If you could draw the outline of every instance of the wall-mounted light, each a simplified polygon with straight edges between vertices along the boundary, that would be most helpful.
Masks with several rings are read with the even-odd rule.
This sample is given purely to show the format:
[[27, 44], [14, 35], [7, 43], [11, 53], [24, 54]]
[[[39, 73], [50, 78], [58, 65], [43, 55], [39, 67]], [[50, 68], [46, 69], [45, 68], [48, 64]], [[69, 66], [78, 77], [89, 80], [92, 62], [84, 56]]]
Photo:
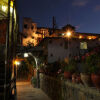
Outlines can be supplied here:
[[2, 11], [6, 12], [7, 10], [7, 6], [3, 5], [2, 6]]
[[84, 38], [80, 35], [79, 38], [80, 39]]
[[24, 57], [27, 58], [29, 56], [28, 53], [24, 53]]
[[20, 65], [21, 64], [20, 61], [16, 60], [14, 61], [14, 65]]
[[62, 33], [62, 36], [66, 35], [64, 34], [66, 33]]
[[71, 32], [69, 30], [67, 33], [68, 38], [69, 37], [71, 36]]

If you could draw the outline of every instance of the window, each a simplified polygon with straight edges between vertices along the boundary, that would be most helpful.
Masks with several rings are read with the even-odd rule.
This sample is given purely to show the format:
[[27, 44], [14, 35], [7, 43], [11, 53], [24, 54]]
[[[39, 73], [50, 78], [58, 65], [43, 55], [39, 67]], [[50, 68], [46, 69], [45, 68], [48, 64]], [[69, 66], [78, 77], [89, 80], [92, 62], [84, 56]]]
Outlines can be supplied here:
[[80, 42], [80, 49], [87, 49], [87, 42]]
[[26, 24], [24, 24], [24, 28], [27, 29], [28, 25]]
[[34, 39], [34, 36], [32, 36], [32, 39]]
[[34, 28], [34, 26], [31, 26], [32, 31]]

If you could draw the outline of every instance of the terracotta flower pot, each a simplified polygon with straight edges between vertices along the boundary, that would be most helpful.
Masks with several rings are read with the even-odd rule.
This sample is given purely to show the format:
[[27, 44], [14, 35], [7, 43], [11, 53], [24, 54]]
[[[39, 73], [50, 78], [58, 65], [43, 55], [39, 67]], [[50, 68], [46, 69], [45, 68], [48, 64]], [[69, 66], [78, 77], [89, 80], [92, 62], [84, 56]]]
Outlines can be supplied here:
[[100, 89], [100, 73], [99, 75], [95, 74], [91, 74], [91, 78], [94, 85], [95, 86]]
[[71, 79], [72, 75], [71, 72], [69, 72], [65, 71], [64, 73], [64, 77], [67, 79]]
[[84, 85], [87, 86], [91, 86], [92, 84], [91, 77], [92, 76], [84, 73], [81, 73], [81, 79]]

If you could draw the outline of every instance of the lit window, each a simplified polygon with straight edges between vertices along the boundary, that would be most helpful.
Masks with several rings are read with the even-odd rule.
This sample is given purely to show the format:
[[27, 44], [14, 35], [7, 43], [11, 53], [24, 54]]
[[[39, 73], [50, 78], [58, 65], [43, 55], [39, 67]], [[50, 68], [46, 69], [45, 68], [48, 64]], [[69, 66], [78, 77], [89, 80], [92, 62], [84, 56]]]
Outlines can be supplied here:
[[80, 49], [87, 49], [87, 42], [80, 42]]

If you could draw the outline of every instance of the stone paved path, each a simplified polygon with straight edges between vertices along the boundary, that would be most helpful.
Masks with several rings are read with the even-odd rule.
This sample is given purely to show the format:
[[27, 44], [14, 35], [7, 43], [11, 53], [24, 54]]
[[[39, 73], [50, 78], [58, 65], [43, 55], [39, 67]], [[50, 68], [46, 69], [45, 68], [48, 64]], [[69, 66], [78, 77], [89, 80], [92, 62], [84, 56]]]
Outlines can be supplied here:
[[34, 88], [32, 86], [29, 82], [17, 82], [17, 100], [50, 100], [46, 94], [40, 89]]

